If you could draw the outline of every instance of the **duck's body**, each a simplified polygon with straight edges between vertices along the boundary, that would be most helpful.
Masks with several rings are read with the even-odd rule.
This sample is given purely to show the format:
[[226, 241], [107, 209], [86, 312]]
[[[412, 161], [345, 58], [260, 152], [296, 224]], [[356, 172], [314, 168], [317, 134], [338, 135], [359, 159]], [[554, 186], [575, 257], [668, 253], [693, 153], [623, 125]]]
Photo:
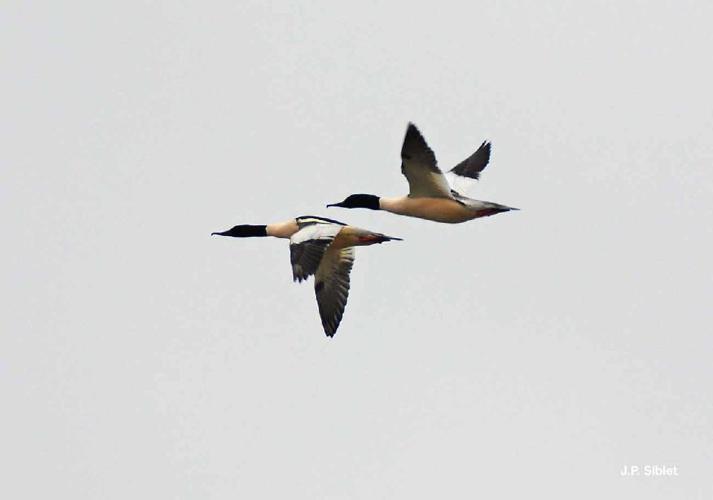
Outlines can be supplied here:
[[484, 202], [460, 196], [454, 199], [425, 197], [413, 198], [408, 196], [391, 198], [379, 198], [379, 209], [395, 214], [425, 219], [443, 223], [461, 223], [466, 221], [504, 211], [499, 205], [488, 202]]
[[290, 239], [290, 254], [294, 281], [303, 281], [313, 274], [315, 278], [315, 291], [320, 315], [325, 333], [331, 338], [335, 333], [341, 321], [348, 297], [350, 282], [349, 274], [353, 266], [354, 254], [354, 247], [370, 245], [387, 241], [400, 239], [347, 225], [335, 220], [312, 216], [302, 216], [288, 221], [265, 225], [240, 225], [224, 232], [212, 233], [217, 235], [239, 237], [268, 236], [279, 238]]
[[[445, 223], [458, 223], [503, 212], [517, 209], [491, 202], [477, 200], [463, 196], [451, 188], [443, 172], [438, 168], [435, 156], [416, 127], [410, 123], [407, 130], [401, 152], [402, 164], [401, 170], [409, 183], [410, 190], [408, 196], [388, 198], [365, 194], [357, 194], [347, 197], [343, 202], [327, 205], [348, 208], [366, 208], [385, 211], [400, 215], [415, 217]], [[485, 141], [475, 153], [448, 172], [450, 177], [476, 180], [489, 161], [490, 153], [490, 144]]]

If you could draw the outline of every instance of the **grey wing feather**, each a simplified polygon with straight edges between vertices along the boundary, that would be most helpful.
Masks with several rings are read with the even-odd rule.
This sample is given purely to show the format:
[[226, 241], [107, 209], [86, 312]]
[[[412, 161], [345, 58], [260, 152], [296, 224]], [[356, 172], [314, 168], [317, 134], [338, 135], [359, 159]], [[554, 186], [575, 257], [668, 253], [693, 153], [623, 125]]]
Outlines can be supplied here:
[[443, 174], [437, 165], [436, 159], [434, 154], [419, 131], [413, 124], [409, 123], [404, 140], [401, 152], [402, 163], [401, 168], [402, 172], [409, 182], [410, 191], [409, 197], [428, 197], [451, 198], [449, 185]]
[[290, 245], [290, 255], [293, 273], [293, 280], [301, 282], [315, 273], [322, 259], [327, 247], [331, 244], [331, 240], [316, 240], [298, 244], [294, 244]]
[[320, 266], [315, 276], [315, 293], [321, 320], [326, 335], [330, 337], [334, 336], [342, 319], [348, 298], [350, 286], [350, 274], [353, 264], [355, 252], [353, 246], [339, 250], [329, 250], [323, 258]]
[[343, 226], [328, 224], [313, 224], [305, 227], [296, 232], [290, 239], [290, 257], [293, 273], [293, 280], [300, 282], [315, 274], [327, 249]]
[[488, 164], [490, 158], [491, 148], [491, 144], [485, 140], [478, 149], [469, 157], [450, 170], [454, 174], [463, 177], [467, 177], [473, 179], [479, 179], [480, 173]]

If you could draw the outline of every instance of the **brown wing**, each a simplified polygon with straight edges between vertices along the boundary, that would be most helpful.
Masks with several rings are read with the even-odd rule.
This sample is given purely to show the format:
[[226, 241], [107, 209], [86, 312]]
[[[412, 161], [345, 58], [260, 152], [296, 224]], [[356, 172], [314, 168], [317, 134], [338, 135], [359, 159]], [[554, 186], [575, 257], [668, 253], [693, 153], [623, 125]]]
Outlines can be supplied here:
[[322, 261], [315, 275], [315, 292], [319, 311], [325, 334], [330, 337], [334, 336], [341, 321], [348, 298], [350, 283], [350, 275], [355, 255], [353, 246], [339, 250], [332, 248], [328, 249], [322, 257]]

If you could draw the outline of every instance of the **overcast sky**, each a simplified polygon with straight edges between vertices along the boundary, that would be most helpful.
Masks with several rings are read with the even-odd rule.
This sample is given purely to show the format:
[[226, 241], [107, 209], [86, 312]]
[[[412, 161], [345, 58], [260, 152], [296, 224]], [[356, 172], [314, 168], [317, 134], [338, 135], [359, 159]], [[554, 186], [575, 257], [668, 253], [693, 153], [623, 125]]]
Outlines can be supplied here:
[[[0, 17], [0, 220], [3, 229], [0, 332], [0, 496], [13, 499], [456, 498], [709, 499], [713, 494], [712, 316], [713, 256], [713, 5], [709, 2], [389, 2], [174, 2], [9, 2]], [[444, 168], [452, 167], [488, 138], [493, 144], [491, 163], [470, 195], [523, 209], [454, 226], [362, 210], [324, 209], [351, 193], [407, 194], [398, 154], [408, 120], [417, 123]], [[350, 300], [336, 338], [324, 337], [311, 284], [293, 285], [286, 240], [210, 238], [209, 233], [241, 223], [265, 224], [305, 214], [324, 215], [406, 240], [357, 250]], [[622, 466], [676, 465], [678, 477], [620, 477]]]

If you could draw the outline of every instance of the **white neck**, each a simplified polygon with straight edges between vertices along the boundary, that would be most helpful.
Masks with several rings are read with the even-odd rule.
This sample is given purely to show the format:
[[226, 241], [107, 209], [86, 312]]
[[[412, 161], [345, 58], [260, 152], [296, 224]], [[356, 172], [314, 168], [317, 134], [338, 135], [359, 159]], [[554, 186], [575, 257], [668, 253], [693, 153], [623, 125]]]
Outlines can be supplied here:
[[393, 213], [403, 215], [408, 215], [408, 197], [395, 197], [387, 198], [383, 197], [379, 199], [379, 208], [382, 210]]
[[271, 224], [267, 225], [266, 231], [267, 235], [279, 238], [289, 238], [299, 230], [299, 228], [295, 219], [291, 219], [291, 220], [283, 222]]

